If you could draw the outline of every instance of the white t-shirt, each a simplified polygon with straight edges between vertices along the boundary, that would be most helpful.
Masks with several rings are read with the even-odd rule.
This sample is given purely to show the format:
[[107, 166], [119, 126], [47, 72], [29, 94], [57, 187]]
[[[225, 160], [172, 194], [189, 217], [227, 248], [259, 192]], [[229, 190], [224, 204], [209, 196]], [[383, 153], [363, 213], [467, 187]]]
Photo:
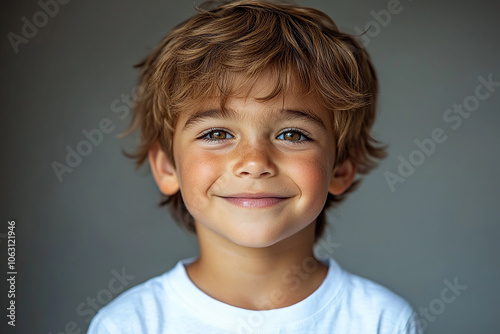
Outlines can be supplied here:
[[88, 334], [129, 334], [147, 333], [152, 334], [181, 333], [219, 334], [223, 333], [240, 334], [261, 334], [308, 333], [321, 334], [325, 333], [394, 334], [417, 334], [422, 333], [411, 307], [405, 300], [378, 284], [345, 271], [332, 259], [327, 260], [328, 270], [326, 278], [317, 290], [300, 302], [287, 307], [262, 311], [248, 310], [228, 305], [212, 298], [197, 288], [187, 275], [185, 266], [194, 259], [186, 259], [178, 262], [174, 268], [165, 274], [151, 279], [125, 292], [99, 311], [91, 322]]

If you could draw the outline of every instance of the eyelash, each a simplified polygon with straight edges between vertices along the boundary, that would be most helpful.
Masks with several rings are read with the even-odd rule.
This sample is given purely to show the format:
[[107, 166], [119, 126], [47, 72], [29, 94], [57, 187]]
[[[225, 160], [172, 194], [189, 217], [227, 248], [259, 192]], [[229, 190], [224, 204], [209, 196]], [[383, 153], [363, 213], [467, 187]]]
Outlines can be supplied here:
[[295, 128], [287, 128], [289, 129], [284, 129], [276, 138], [283, 136], [288, 133], [296, 133], [300, 135], [301, 137], [302, 138], [296, 141], [291, 141], [283, 139], [281, 140], [284, 140], [290, 143], [295, 144], [300, 144], [305, 142], [312, 141], [308, 134], [307, 134], [302, 130]]
[[[205, 131], [196, 138], [199, 139], [209, 142], [218, 142], [223, 141], [227, 139], [232, 139], [235, 137], [227, 131], [227, 130], [219, 128], [212, 128]], [[207, 136], [215, 132], [222, 132], [232, 137], [233, 138], [226, 138], [220, 139], [210, 138]]]
[[[236, 137], [231, 134], [227, 130], [219, 128], [212, 128], [207, 130], [200, 134], [197, 138], [212, 143], [216, 142], [220, 142], [229, 139], [233, 139]], [[289, 128], [283, 130], [276, 138], [283, 136], [288, 133], [296, 133], [300, 135], [301, 139], [294, 141], [282, 139], [278, 139], [281, 140], [286, 141], [293, 144], [299, 144], [313, 140], [303, 131], [299, 129], [295, 128]], [[210, 133], [211, 134], [215, 132], [222, 132], [231, 137], [229, 138], [216, 139], [214, 138], [209, 138]]]

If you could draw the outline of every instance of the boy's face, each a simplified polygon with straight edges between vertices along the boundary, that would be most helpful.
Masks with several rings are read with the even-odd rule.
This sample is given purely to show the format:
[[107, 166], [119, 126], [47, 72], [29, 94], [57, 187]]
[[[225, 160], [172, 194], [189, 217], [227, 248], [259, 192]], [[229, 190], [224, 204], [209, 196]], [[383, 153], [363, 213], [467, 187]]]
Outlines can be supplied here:
[[266, 102], [258, 102], [256, 98], [266, 96], [274, 86], [274, 81], [266, 75], [261, 75], [246, 98], [244, 93], [229, 98], [225, 106], [227, 110], [224, 114], [220, 112], [219, 99], [203, 101], [196, 110], [181, 113], [176, 126], [173, 142], [174, 169], [161, 149], [150, 155], [154, 174], [161, 191], [168, 195], [180, 190], [185, 204], [198, 226], [205, 228], [234, 243], [250, 247], [267, 247], [292, 236], [314, 222], [324, 206], [328, 192], [339, 195], [350, 185], [355, 173], [355, 166], [348, 162], [334, 168], [335, 148], [331, 114], [318, 103], [313, 96], [303, 96], [293, 92]]

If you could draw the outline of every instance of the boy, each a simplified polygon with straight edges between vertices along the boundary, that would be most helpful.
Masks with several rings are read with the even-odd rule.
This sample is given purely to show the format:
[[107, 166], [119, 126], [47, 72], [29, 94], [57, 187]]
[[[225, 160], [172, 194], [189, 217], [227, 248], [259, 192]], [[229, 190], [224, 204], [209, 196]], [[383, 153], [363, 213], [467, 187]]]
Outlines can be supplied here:
[[340, 201], [358, 182], [356, 173], [366, 173], [374, 167], [374, 159], [384, 157], [384, 151], [369, 134], [374, 118], [378, 85], [375, 72], [367, 54], [353, 37], [340, 32], [328, 16], [314, 9], [254, 0], [242, 0], [203, 10], [174, 29], [141, 65], [141, 97], [137, 104], [132, 129], [141, 128], [141, 146], [134, 156], [139, 166], [148, 158], [156, 183], [177, 220], [189, 230], [197, 233], [200, 249], [199, 258], [180, 261], [173, 269], [126, 292], [100, 311], [92, 322], [88, 333], [420, 333], [408, 303], [383, 287], [342, 270], [333, 259], [319, 261], [314, 257], [313, 246], [322, 234], [326, 223], [325, 210], [332, 204]]

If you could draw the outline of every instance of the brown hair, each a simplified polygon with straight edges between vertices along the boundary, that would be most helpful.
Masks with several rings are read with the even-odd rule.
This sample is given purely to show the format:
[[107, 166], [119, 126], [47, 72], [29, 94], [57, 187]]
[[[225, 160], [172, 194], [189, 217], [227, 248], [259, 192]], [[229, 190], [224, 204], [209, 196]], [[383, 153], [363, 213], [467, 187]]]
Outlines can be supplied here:
[[[220, 96], [221, 108], [231, 92], [234, 73], [243, 73], [250, 82], [265, 70], [270, 70], [276, 78], [274, 90], [261, 100], [268, 100], [279, 95], [289, 88], [292, 80], [299, 80], [304, 93], [314, 92], [326, 108], [332, 111], [335, 132], [336, 164], [349, 159], [358, 165], [358, 173], [365, 174], [375, 167], [375, 158], [384, 158], [385, 152], [371, 136], [370, 131], [374, 121], [378, 87], [377, 77], [369, 56], [353, 36], [340, 32], [331, 18], [319, 10], [292, 5], [256, 0], [242, 0], [222, 3], [207, 2], [199, 6], [197, 14], [173, 28], [150, 55], [137, 65], [142, 70], [139, 83], [140, 96], [137, 100], [129, 133], [141, 128], [141, 142], [136, 152], [128, 155], [136, 160], [137, 167], [142, 165], [147, 158], [149, 151], [158, 141], [174, 165], [172, 150], [173, 133], [179, 113], [209, 95]], [[180, 192], [163, 198], [160, 205], [169, 204], [176, 220], [190, 231], [195, 232], [194, 220], [185, 207]], [[322, 235], [326, 224], [325, 210], [340, 201], [360, 183], [358, 178], [344, 194], [338, 196], [329, 194], [325, 205], [316, 222], [316, 240]]]

